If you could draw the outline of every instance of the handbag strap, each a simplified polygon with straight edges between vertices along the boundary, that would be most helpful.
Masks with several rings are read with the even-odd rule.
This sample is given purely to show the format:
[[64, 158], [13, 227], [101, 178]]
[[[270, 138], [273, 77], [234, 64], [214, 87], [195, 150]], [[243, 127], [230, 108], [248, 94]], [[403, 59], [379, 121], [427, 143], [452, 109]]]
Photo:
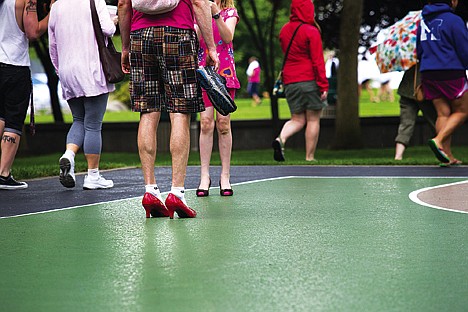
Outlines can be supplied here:
[[296, 35], [299, 29], [303, 24], [304, 23], [300, 23], [300, 24], [295, 30], [288, 46], [284, 57], [282, 66], [281, 71], [283, 71], [288, 55], [294, 38]]
[[90, 0], [91, 15], [92, 17], [93, 26], [97, 43], [100, 48], [105, 47], [106, 47], [105, 42], [100, 23], [98, 15], [96, 9], [95, 1], [94, 0]]
[[414, 82], [413, 89], [415, 91], [418, 84], [417, 83], [417, 79], [418, 75], [417, 77], [419, 70], [419, 62], [417, 62], [415, 66], [414, 78]]

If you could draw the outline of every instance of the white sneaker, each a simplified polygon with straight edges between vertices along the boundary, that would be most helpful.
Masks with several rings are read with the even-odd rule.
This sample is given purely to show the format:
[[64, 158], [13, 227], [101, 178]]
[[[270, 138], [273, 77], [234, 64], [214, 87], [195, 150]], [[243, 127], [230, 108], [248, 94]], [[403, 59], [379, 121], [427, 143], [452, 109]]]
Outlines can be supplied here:
[[112, 188], [114, 185], [113, 181], [105, 179], [104, 177], [100, 175], [97, 179], [94, 179], [86, 175], [84, 179], [83, 189], [86, 190], [105, 189]]
[[59, 159], [60, 173], [59, 178], [60, 182], [64, 187], [71, 188], [75, 187], [76, 182], [74, 170], [74, 159], [64, 155]]

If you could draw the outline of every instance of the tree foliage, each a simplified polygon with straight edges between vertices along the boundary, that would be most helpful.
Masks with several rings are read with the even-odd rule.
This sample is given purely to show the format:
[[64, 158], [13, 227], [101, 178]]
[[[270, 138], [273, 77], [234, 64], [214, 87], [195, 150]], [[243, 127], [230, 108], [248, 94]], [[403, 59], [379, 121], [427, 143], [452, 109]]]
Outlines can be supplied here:
[[[362, 46], [369, 47], [372, 41], [380, 30], [389, 26], [405, 16], [410, 11], [421, 10], [427, 0], [381, 0], [377, 1], [373, 0], [364, 0], [363, 4], [359, 43]], [[323, 31], [323, 36], [324, 46], [329, 49], [335, 49], [339, 48], [340, 27], [339, 29], [341, 19], [349, 17], [349, 15], [343, 12], [343, 0], [314, 0], [316, 11], [317, 19]], [[462, 17], [466, 22], [468, 19], [468, 3], [465, 1], [460, 1], [455, 13]]]
[[[237, 8], [241, 21], [239, 24], [235, 39], [236, 59], [239, 68], [246, 68], [248, 64], [248, 58], [255, 56], [259, 59], [262, 70], [263, 84], [269, 92], [273, 84], [278, 70], [279, 70], [281, 58], [279, 55], [282, 55], [278, 42], [278, 35], [281, 28], [288, 20], [289, 5], [287, 1], [275, 0], [257, 1], [251, 0], [237, 1]], [[271, 103], [272, 117], [275, 130], [278, 126], [279, 119], [278, 110], [278, 102], [276, 98], [272, 98]], [[245, 74], [238, 71], [238, 75], [241, 81], [246, 81]]]

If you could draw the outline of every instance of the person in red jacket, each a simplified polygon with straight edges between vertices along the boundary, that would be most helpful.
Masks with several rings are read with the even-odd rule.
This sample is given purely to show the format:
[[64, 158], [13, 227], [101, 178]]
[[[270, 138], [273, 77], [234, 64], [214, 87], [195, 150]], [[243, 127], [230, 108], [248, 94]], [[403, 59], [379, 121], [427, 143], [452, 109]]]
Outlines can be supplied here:
[[[285, 54], [292, 39], [291, 45], [283, 71], [283, 80], [285, 87], [285, 93], [291, 114], [291, 119], [285, 123], [278, 137], [273, 141], [274, 159], [278, 161], [284, 161], [284, 145], [290, 136], [298, 132], [305, 126], [306, 156], [306, 161], [315, 161], [315, 152], [319, 135], [321, 110], [325, 107], [328, 90], [328, 82], [326, 75], [320, 28], [314, 17], [315, 13], [314, 5], [311, 0], [292, 0], [290, 20], [282, 28], [279, 36], [281, 47]], [[296, 35], [292, 38], [295, 31]]]

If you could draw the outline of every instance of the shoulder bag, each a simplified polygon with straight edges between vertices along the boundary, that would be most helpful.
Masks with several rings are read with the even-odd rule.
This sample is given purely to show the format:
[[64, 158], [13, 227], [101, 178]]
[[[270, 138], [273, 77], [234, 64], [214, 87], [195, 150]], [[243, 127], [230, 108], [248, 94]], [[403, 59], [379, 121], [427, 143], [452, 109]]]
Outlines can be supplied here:
[[119, 82], [123, 80], [125, 75], [122, 70], [121, 63], [121, 53], [116, 51], [115, 47], [110, 37], [108, 38], [108, 42], [106, 46], [99, 19], [96, 9], [95, 2], [94, 0], [90, 0], [91, 14], [92, 16], [93, 26], [98, 46], [99, 55], [102, 66], [106, 79], [110, 83], [115, 83]]
[[288, 46], [284, 57], [282, 66], [281, 70], [278, 75], [273, 88], [272, 95], [278, 98], [283, 98], [285, 97], [283, 80], [282, 77], [283, 70], [292, 44], [294, 38], [297, 33], [299, 28], [304, 24], [302, 22], [296, 29], [294, 32], [290, 42]]
[[176, 8], [180, 1], [181, 0], [132, 0], [132, 8], [140, 12], [147, 14], [151, 14], [153, 15], [166, 13]]

